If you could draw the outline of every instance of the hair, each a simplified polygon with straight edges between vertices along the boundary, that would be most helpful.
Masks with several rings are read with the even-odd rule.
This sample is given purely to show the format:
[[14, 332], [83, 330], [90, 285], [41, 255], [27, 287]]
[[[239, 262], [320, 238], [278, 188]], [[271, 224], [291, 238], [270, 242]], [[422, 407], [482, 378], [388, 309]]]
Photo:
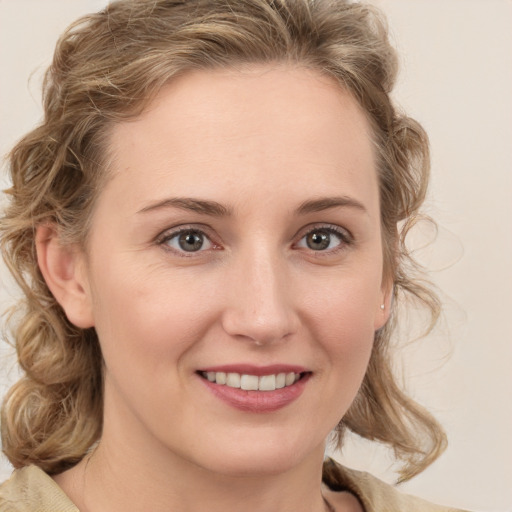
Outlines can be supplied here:
[[1, 426], [3, 450], [15, 468], [34, 463], [50, 474], [61, 472], [77, 463], [101, 436], [103, 407], [102, 355], [95, 329], [81, 329], [70, 323], [48, 288], [37, 265], [34, 230], [44, 222], [57, 226], [61, 242], [85, 246], [95, 199], [107, 174], [106, 134], [115, 123], [139, 115], [164, 84], [188, 70], [204, 70], [256, 63], [284, 63], [311, 68], [338, 81], [358, 102], [372, 125], [380, 192], [384, 276], [394, 283], [392, 315], [385, 327], [376, 332], [370, 361], [360, 392], [335, 431], [339, 446], [346, 430], [390, 446], [401, 464], [400, 477], [405, 481], [426, 468], [445, 449], [446, 436], [433, 417], [403, 392], [394, 374], [390, 339], [395, 328], [397, 303], [411, 297], [430, 311], [431, 328], [439, 315], [439, 301], [405, 246], [406, 233], [419, 217], [429, 178], [428, 138], [418, 123], [397, 110], [389, 97], [397, 74], [397, 56], [389, 43], [385, 21], [375, 8], [346, 0], [123, 0], [113, 2], [101, 12], [83, 17], [70, 26], [60, 38], [43, 84], [44, 121], [14, 146], [9, 158], [12, 186], [7, 192], [11, 199], [0, 222], [1, 249], [7, 265], [25, 295], [18, 308], [13, 336], [23, 377], [9, 390], [2, 407]]

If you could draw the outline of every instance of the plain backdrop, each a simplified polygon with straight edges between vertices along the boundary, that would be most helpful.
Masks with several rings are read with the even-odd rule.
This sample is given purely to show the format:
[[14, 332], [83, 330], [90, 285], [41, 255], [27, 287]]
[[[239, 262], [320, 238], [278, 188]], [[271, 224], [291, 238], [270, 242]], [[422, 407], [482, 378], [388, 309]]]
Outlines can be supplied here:
[[[395, 97], [399, 105], [423, 124], [431, 138], [433, 179], [426, 210], [440, 224], [436, 242], [418, 251], [419, 258], [431, 269], [431, 277], [443, 291], [444, 311], [441, 325], [429, 338], [405, 347], [401, 358], [411, 393], [431, 410], [446, 428], [450, 447], [433, 466], [402, 488], [406, 491], [445, 504], [486, 512], [512, 510], [512, 327], [512, 61], [512, 2], [508, 0], [373, 0], [388, 16], [391, 36], [400, 53], [402, 66]], [[4, 156], [14, 142], [41, 119], [40, 86], [43, 69], [49, 64], [56, 39], [66, 26], [79, 15], [102, 8], [106, 0], [0, 0], [0, 153]], [[342, 454], [335, 457], [352, 466], [370, 471], [391, 482], [395, 476], [387, 450], [350, 438]], [[0, 394], [18, 376], [9, 346], [1, 344]], [[4, 266], [0, 266], [0, 307], [11, 304], [17, 293]], [[421, 245], [433, 235], [432, 231], [425, 228], [416, 235], [416, 244]], [[5, 458], [0, 464], [0, 481], [7, 477], [11, 470]], [[0, 178], [3, 189], [7, 186], [5, 167]]]

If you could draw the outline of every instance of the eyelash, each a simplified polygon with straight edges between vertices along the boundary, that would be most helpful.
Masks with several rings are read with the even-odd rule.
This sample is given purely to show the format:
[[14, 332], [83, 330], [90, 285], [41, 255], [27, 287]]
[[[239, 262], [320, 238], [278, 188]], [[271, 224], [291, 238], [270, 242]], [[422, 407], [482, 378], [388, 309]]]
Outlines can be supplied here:
[[178, 237], [183, 234], [197, 234], [203, 236], [212, 246], [213, 250], [220, 248], [220, 245], [212, 241], [212, 237], [208, 236], [204, 227], [192, 226], [184, 226], [170, 231], [166, 231], [157, 237], [156, 242], [166, 250], [178, 255], [181, 257], [192, 257], [198, 253], [204, 252], [204, 250], [192, 251], [187, 251], [173, 248], [168, 245], [170, 241]]
[[335, 225], [323, 224], [318, 224], [311, 227], [300, 236], [299, 242], [300, 242], [310, 235], [316, 232], [322, 232], [327, 233], [330, 235], [335, 235], [339, 240], [339, 244], [333, 248], [325, 250], [316, 250], [310, 249], [310, 252], [316, 256], [314, 257], [325, 257], [336, 254], [349, 248], [354, 242], [353, 236], [345, 229]]
[[[192, 257], [207, 250], [218, 250], [221, 246], [214, 242], [210, 236], [205, 231], [205, 227], [192, 226], [184, 226], [174, 230], [164, 232], [156, 238], [156, 242], [166, 250], [183, 257]], [[318, 224], [311, 227], [301, 235], [298, 242], [293, 245], [295, 246], [307, 237], [316, 232], [322, 232], [334, 235], [339, 239], [339, 243], [336, 247], [325, 250], [316, 250], [309, 248], [310, 252], [319, 257], [336, 254], [341, 251], [345, 250], [354, 243], [353, 237], [347, 230], [335, 225]], [[168, 245], [170, 241], [176, 238], [183, 234], [199, 234], [213, 246], [207, 249], [200, 249], [196, 251], [187, 251], [173, 248]]]

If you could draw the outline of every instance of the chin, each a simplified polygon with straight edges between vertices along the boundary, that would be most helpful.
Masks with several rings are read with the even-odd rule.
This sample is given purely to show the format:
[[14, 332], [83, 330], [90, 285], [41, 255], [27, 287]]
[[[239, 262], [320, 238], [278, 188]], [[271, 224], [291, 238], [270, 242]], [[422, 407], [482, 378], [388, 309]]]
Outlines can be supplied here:
[[220, 444], [216, 446], [215, 452], [209, 454], [203, 452], [201, 458], [197, 461], [203, 468], [225, 476], [270, 476], [285, 473], [298, 466], [308, 458], [318, 458], [319, 461], [323, 460], [324, 448], [323, 442], [316, 447], [307, 449], [306, 443], [291, 443], [289, 439], [270, 440], [266, 439], [262, 442], [260, 437], [260, 442], [238, 443], [234, 442], [224, 448]]

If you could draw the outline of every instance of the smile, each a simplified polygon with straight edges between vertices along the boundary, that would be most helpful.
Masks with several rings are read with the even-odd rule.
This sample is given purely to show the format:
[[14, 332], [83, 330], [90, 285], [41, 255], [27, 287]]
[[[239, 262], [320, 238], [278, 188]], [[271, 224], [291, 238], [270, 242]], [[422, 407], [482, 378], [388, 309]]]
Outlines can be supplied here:
[[196, 373], [204, 386], [216, 397], [228, 405], [244, 412], [257, 413], [267, 413], [276, 411], [289, 405], [300, 397], [311, 378], [313, 373], [304, 367], [279, 364], [261, 367], [245, 364], [235, 364], [200, 369]]
[[272, 374], [259, 376], [250, 374], [243, 374], [232, 372], [217, 372], [209, 371], [207, 372], [200, 372], [201, 376], [211, 382], [220, 385], [224, 385], [233, 388], [249, 391], [273, 391], [291, 386], [301, 378], [302, 374], [293, 372]]

